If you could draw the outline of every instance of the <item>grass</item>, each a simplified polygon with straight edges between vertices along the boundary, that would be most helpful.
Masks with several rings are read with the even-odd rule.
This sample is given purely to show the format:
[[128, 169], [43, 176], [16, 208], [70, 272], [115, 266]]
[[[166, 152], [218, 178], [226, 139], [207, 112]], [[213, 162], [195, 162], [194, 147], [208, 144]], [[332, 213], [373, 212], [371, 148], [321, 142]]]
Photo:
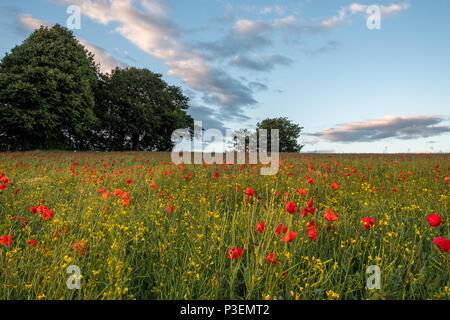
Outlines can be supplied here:
[[[449, 171], [450, 155], [353, 155], [283, 154], [278, 175], [264, 176], [259, 174], [260, 165], [173, 165], [168, 153], [134, 152], [108, 153], [27, 152], [0, 154], [0, 173], [9, 180], [0, 195], [0, 237], [12, 235], [11, 245], [0, 245], [0, 299], [450, 299], [450, 255], [432, 242], [437, 237], [449, 238]], [[79, 266], [81, 273], [80, 290], [69, 290], [66, 284], [71, 275], [66, 270], [71, 265]], [[380, 289], [367, 289], [367, 267], [377, 265], [380, 269]], [[279, 224], [298, 234], [292, 242], [279, 241], [285, 234], [274, 233]], [[30, 207], [46, 206], [55, 216], [45, 220], [40, 212], [31, 214]], [[426, 219], [430, 213], [437, 213], [443, 221], [438, 227], [432, 228]], [[303, 216], [301, 212], [311, 198], [317, 212]], [[227, 251], [233, 248], [243, 248], [242, 256], [230, 260]], [[361, 218], [372, 217], [376, 223], [371, 229], [365, 229]], [[338, 217], [337, 221], [324, 220], [325, 209], [332, 210]], [[285, 208], [288, 201], [296, 203], [297, 211], [291, 215]], [[316, 225], [316, 239], [307, 231], [311, 219]], [[268, 263], [266, 258], [272, 252], [279, 261], [276, 265]], [[254, 231], [261, 221], [265, 226], [263, 233]], [[246, 188], [252, 188], [255, 194], [251, 197], [245, 194]], [[36, 247], [26, 243], [32, 239], [36, 240]], [[115, 190], [122, 190], [122, 195], [114, 195]]]

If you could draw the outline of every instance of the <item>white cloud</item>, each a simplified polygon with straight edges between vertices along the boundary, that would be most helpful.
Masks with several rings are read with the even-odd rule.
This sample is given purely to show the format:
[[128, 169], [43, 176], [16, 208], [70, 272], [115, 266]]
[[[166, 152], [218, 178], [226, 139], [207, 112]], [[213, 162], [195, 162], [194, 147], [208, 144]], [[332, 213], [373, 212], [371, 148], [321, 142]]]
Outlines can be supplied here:
[[[226, 106], [233, 104], [240, 106], [255, 104], [257, 102], [252, 98], [251, 90], [238, 81], [232, 78], [224, 71], [217, 68], [209, 63], [205, 57], [194, 49], [192, 45], [183, 41], [178, 26], [169, 19], [166, 14], [167, 9], [164, 2], [160, 0], [135, 0], [117, 0], [113, 1], [101, 0], [97, 1], [87, 0], [53, 0], [60, 3], [75, 4], [79, 6], [83, 15], [105, 25], [117, 24], [114, 30], [145, 52], [164, 62], [170, 68], [168, 74], [179, 78], [191, 88], [204, 93], [204, 99]], [[248, 28], [252, 28], [251, 24], [243, 21], [241, 27], [243, 32]], [[139, 4], [142, 9], [138, 9], [134, 4]]]

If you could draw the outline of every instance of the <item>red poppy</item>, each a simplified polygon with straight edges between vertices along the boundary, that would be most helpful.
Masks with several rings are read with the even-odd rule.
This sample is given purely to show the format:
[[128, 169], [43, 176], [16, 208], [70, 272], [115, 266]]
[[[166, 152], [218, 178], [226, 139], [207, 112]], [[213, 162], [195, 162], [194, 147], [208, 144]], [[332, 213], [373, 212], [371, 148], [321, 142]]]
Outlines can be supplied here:
[[114, 196], [121, 196], [123, 192], [122, 190], [118, 189], [117, 188], [114, 192]]
[[435, 244], [442, 250], [445, 252], [449, 252], [450, 250], [450, 240], [447, 239], [440, 236], [441, 237], [436, 238], [433, 242]]
[[245, 193], [246, 195], [250, 196], [254, 196], [254, 190], [251, 188], [246, 188]]
[[370, 217], [367, 217], [360, 220], [364, 222], [364, 229], [368, 230], [369, 229], [375, 225], [376, 224], [375, 220]]
[[99, 193], [104, 193], [105, 191], [105, 189], [104, 188], [100, 188], [96, 191]]
[[12, 235], [5, 235], [7, 236], [0, 237], [0, 243], [1, 245], [10, 246], [12, 243]]
[[243, 253], [243, 249], [241, 248], [231, 248], [233, 249], [228, 250], [228, 257], [231, 259], [235, 259], [241, 257]]
[[297, 208], [295, 204], [291, 201], [289, 201], [286, 205], [286, 207], [285, 207], [288, 212], [288, 213], [293, 214], [297, 211]]
[[331, 184], [331, 186], [333, 190], [337, 190], [339, 186], [337, 186], [339, 185], [335, 182]]
[[288, 226], [287, 228], [287, 226], [279, 225], [278, 225], [275, 232], [278, 236], [281, 233], [286, 233], [287, 231]]
[[284, 237], [279, 240], [282, 242], [290, 242], [296, 238], [297, 234], [296, 232], [289, 231]]
[[126, 181], [129, 185], [130, 184], [132, 183], [132, 179], [131, 178], [127, 178]]
[[165, 209], [168, 214], [172, 213], [175, 209], [176, 208], [172, 205], [167, 205]]
[[297, 191], [299, 195], [305, 196], [307, 191], [306, 190], [306, 189], [301, 188], [303, 189], [298, 189]]
[[260, 232], [262, 234], [265, 228], [265, 226], [264, 222], [260, 222], [262, 223], [257, 223], [255, 231], [258, 232]]
[[8, 186], [5, 184], [1, 184], [0, 187], [0, 191], [2, 191]]
[[431, 227], [435, 228], [439, 226], [442, 222], [442, 220], [439, 215], [433, 213], [428, 216], [427, 220], [429, 223]]
[[309, 206], [307, 207], [312, 207], [313, 203], [313, 200], [311, 199], [309, 200], [307, 205]]
[[325, 209], [325, 214], [324, 218], [328, 221], [336, 221], [338, 218], [336, 214], [332, 211], [328, 209]]
[[317, 232], [316, 225], [313, 220], [310, 220], [308, 226], [308, 236], [312, 241], [316, 241], [317, 237]]
[[37, 241], [35, 239], [31, 239], [27, 242], [30, 246], [35, 247], [37, 245]]
[[266, 261], [271, 264], [275, 266], [279, 261], [280, 260], [276, 258], [274, 254], [275, 253], [273, 253], [269, 254], [266, 258]]
[[73, 246], [73, 250], [74, 250], [80, 254], [81, 255], [83, 255], [85, 253], [86, 247], [87, 246], [83, 245], [83, 241], [82, 240], [78, 242], [76, 242]]

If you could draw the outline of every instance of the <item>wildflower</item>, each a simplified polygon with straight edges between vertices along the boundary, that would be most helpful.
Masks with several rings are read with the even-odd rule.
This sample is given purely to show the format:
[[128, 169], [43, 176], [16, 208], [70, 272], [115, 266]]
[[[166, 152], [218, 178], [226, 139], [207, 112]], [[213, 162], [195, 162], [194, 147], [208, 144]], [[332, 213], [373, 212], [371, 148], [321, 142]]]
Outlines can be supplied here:
[[165, 209], [165, 210], [168, 214], [172, 213], [175, 209], [176, 208], [172, 205], [167, 205]]
[[364, 229], [368, 230], [369, 229], [374, 226], [376, 222], [375, 221], [375, 220], [370, 217], [367, 217], [360, 220], [364, 222]]
[[332, 211], [328, 209], [325, 209], [325, 214], [324, 218], [328, 221], [336, 221], [338, 218], [336, 214]]
[[439, 226], [442, 222], [442, 220], [439, 215], [433, 213], [428, 216], [427, 220], [429, 223], [431, 227], [435, 228]]
[[287, 226], [279, 225], [278, 225], [275, 232], [278, 236], [281, 233], [286, 233], [287, 231], [288, 226], [287, 228]]
[[153, 181], [151, 185], [150, 186], [153, 191], [157, 186], [155, 182]]
[[433, 243], [434, 244], [436, 244], [439, 248], [445, 252], [449, 252], [450, 250], [450, 240], [447, 239], [440, 236], [434, 240]]
[[246, 188], [245, 193], [246, 195], [250, 196], [254, 196], [254, 190], [251, 188]]
[[339, 186], [337, 186], [339, 185], [335, 182], [331, 184], [331, 186], [333, 190], [337, 190]]
[[285, 207], [288, 212], [288, 213], [293, 214], [297, 211], [297, 208], [295, 204], [291, 201], [289, 201], [286, 205], [286, 207]]
[[117, 188], [114, 192], [114, 196], [121, 196], [123, 192], [122, 190], [118, 189]]
[[260, 232], [262, 234], [265, 228], [265, 226], [264, 222], [260, 222], [262, 223], [257, 223], [256, 229], [255, 230], [256, 232]]
[[306, 189], [301, 188], [303, 189], [298, 189], [297, 191], [299, 195], [305, 196], [307, 191], [306, 190]]
[[267, 256], [266, 257], [266, 261], [271, 264], [275, 266], [279, 261], [280, 260], [276, 258], [274, 254], [275, 253], [272, 253]]
[[87, 246], [83, 245], [83, 240], [82, 240], [78, 242], [76, 242], [73, 246], [73, 250], [74, 250], [80, 254], [81, 255], [83, 255], [85, 253], [86, 247]]
[[243, 253], [243, 249], [241, 248], [233, 248], [229, 250], [228, 251], [228, 257], [231, 259], [236, 259], [242, 256]]
[[296, 232], [289, 231], [284, 237], [279, 240], [282, 242], [290, 242], [296, 238], [297, 234]]
[[132, 179], [131, 178], [127, 178], [126, 181], [127, 184], [132, 184]]
[[316, 241], [317, 237], [316, 229], [316, 225], [313, 220], [310, 220], [308, 226], [308, 236], [312, 241]]
[[14, 236], [10, 235], [5, 235], [7, 236], [0, 237], [0, 243], [1, 245], [10, 246], [12, 243], [12, 237]]
[[35, 247], [37, 245], [37, 241], [35, 239], [31, 239], [27, 242], [30, 246]]

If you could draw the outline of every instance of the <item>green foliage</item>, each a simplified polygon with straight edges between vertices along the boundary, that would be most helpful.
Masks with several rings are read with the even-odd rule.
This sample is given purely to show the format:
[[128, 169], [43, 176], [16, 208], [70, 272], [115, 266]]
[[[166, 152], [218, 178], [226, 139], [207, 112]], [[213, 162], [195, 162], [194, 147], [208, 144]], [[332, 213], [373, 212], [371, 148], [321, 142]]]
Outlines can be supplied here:
[[94, 96], [93, 89], [96, 85], [97, 79], [96, 74], [97, 70], [92, 55], [87, 53], [74, 37], [71, 31], [56, 24], [53, 28], [42, 27], [35, 31], [20, 45], [15, 47], [3, 59], [0, 66], [0, 149], [6, 150], [17, 149], [58, 148], [73, 149], [84, 149], [86, 129], [97, 121], [93, 111], [94, 103]]
[[183, 95], [179, 87], [171, 86], [162, 80], [160, 75], [145, 69], [117, 69], [110, 75], [102, 75], [91, 54], [76, 40], [71, 31], [59, 25], [50, 28], [42, 27], [35, 31], [20, 45], [15, 47], [3, 59], [0, 65], [0, 150], [60, 149], [83, 150], [150, 150], [167, 151], [172, 148], [171, 134], [175, 129], [193, 127], [193, 119], [185, 113], [188, 108], [188, 98]]
[[300, 152], [304, 145], [300, 145], [297, 141], [301, 131], [303, 128], [284, 117], [270, 119], [269, 118], [257, 123], [257, 131], [259, 137], [259, 129], [267, 129], [267, 142], [268, 150], [271, 150], [271, 129], [279, 129], [279, 152]]
[[171, 86], [162, 80], [160, 74], [156, 74], [146, 69], [129, 68], [114, 70], [111, 75], [105, 75], [100, 82], [97, 94], [96, 112], [100, 121], [94, 133], [97, 141], [97, 148], [109, 150], [149, 150], [170, 151], [173, 146], [171, 135], [175, 129], [193, 127], [193, 119], [185, 113], [188, 108], [188, 98], [183, 95], [179, 87]]

